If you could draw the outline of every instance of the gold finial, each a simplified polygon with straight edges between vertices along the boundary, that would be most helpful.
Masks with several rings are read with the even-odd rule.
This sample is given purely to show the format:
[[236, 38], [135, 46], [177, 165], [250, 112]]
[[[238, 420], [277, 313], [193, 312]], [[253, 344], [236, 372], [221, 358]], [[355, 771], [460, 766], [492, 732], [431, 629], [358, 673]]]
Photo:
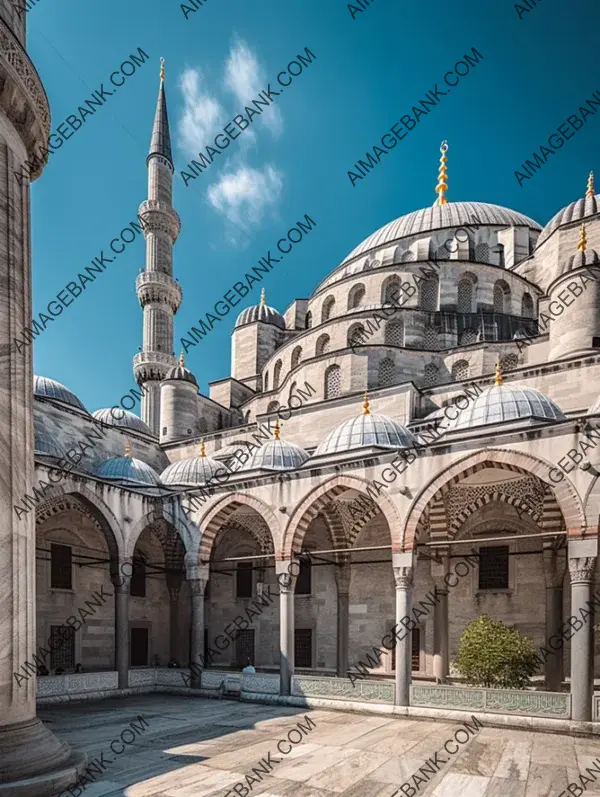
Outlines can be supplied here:
[[161, 81], [164, 81], [165, 77], [165, 66], [164, 68], [165, 62], [165, 60], [162, 56], [160, 59], [161, 68], [160, 66], [160, 77]]
[[370, 407], [368, 391], [365, 391], [364, 398], [364, 402], [362, 406], [363, 410], [363, 415], [370, 415]]
[[200, 456], [202, 457], [206, 457], [205, 442], [203, 441], [201, 441], [200, 448]]
[[265, 308], [266, 304], [265, 287], [264, 289], [264, 286], [261, 290], [260, 306]]
[[583, 223], [580, 228], [580, 236], [577, 249], [580, 252], [585, 253], [587, 246], [587, 237], [585, 227]]
[[448, 145], [445, 139], [440, 146], [440, 152], [441, 154], [438, 178], [438, 183], [435, 190], [438, 195], [438, 197], [434, 204], [435, 205], [441, 205], [449, 203], [445, 196], [445, 193], [448, 187], [447, 182], [447, 170], [446, 165], [448, 160], [446, 156], [446, 153], [448, 149]]
[[125, 456], [129, 458], [131, 458], [131, 449], [130, 442], [128, 438], [126, 438], [125, 443]]
[[280, 426], [279, 419], [277, 419], [275, 424], [274, 431], [274, 436], [275, 440], [280, 440]]
[[499, 360], [496, 362], [495, 373], [495, 377], [494, 381], [496, 385], [500, 385], [504, 382], [503, 381], [501, 370], [501, 364]]
[[185, 367], [184, 352], [182, 351], [181, 350], [179, 360], [179, 364], [181, 367]]
[[590, 171], [588, 178], [586, 196], [595, 196], [594, 177], [594, 172]]

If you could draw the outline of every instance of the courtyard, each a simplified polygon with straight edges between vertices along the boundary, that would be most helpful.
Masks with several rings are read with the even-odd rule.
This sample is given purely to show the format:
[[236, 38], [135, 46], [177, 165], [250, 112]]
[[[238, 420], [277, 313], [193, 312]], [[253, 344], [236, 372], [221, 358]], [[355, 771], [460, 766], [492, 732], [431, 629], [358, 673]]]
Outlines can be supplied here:
[[588, 773], [588, 783], [579, 779], [589, 769], [598, 772], [596, 758], [600, 756], [600, 741], [563, 735], [483, 727], [469, 721], [470, 731], [465, 731], [463, 721], [435, 722], [355, 714], [326, 710], [311, 710], [155, 694], [128, 698], [45, 706], [38, 714], [51, 730], [78, 750], [87, 753], [91, 782], [71, 788], [73, 797], [226, 797], [254, 797], [381, 797], [427, 795], [434, 797], [557, 797], [572, 783], [584, 783], [586, 797], [600, 797], [600, 776]]

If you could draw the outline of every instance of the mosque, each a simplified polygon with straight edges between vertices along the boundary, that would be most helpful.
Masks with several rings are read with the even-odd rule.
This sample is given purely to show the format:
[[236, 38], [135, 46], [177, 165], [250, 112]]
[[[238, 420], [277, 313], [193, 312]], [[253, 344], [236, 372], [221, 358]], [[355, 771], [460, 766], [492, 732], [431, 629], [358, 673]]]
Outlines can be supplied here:
[[[449, 201], [447, 144], [442, 144], [436, 202], [386, 223], [358, 245], [319, 283], [309, 298], [294, 299], [282, 314], [262, 301], [241, 311], [233, 328], [231, 376], [211, 383], [208, 396], [200, 393], [195, 375], [174, 353], [174, 319], [183, 297], [171, 256], [181, 225], [173, 204], [173, 163], [163, 71], [147, 160], [148, 197], [140, 206], [146, 242], [146, 266], [135, 282], [143, 317], [143, 344], [132, 365], [142, 395], [140, 416], [126, 409], [88, 409], [69, 388], [45, 376], [31, 376], [31, 351], [19, 354], [8, 344], [31, 315], [28, 249], [0, 261], [11, 310], [5, 331], [3, 391], [12, 420], [3, 422], [2, 455], [12, 468], [3, 485], [2, 576], [11, 589], [0, 603], [4, 656], [0, 660], [0, 760], [10, 761], [5, 780], [23, 778], [53, 766], [77, 766], [76, 757], [35, 718], [35, 701], [84, 694], [107, 695], [159, 683], [184, 688], [180, 675], [192, 664], [191, 689], [208, 688], [252, 663], [251, 693], [332, 695], [413, 705], [445, 705], [456, 677], [453, 661], [464, 627], [483, 612], [516, 628], [549, 654], [540, 663], [538, 706], [520, 711], [587, 722], [598, 719], [594, 695], [595, 649], [593, 622], [577, 619], [594, 602], [600, 500], [600, 458], [594, 436], [600, 410], [600, 257], [600, 199], [591, 173], [585, 190], [543, 226], [518, 211], [483, 202]], [[44, 90], [23, 48], [24, 24], [0, 1], [0, 26], [20, 59], [18, 69], [3, 55], [0, 70], [14, 91], [3, 91], [1, 159], [19, 162], [47, 134], [48, 112]], [[6, 182], [1, 188], [9, 200], [0, 225], [8, 251], [15, 248], [15, 218], [24, 242], [29, 232], [29, 194]], [[351, 668], [402, 623], [408, 630], [359, 684], [346, 677]], [[436, 589], [437, 601], [409, 625], [402, 621]], [[34, 740], [37, 753], [22, 767], [15, 751]], [[32, 655], [48, 669], [50, 676], [34, 678]], [[558, 652], [554, 642], [570, 626], [573, 632]], [[458, 565], [475, 552], [476, 563], [463, 572]]]

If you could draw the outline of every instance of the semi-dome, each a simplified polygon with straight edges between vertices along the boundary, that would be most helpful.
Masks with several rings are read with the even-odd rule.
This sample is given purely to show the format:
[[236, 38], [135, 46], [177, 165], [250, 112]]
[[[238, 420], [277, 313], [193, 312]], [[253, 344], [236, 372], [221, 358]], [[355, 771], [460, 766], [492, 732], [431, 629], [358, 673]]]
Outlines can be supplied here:
[[363, 413], [357, 417], [344, 422], [332, 430], [316, 449], [314, 455], [337, 453], [368, 446], [376, 446], [395, 449], [413, 447], [417, 445], [416, 439], [406, 427], [382, 415], [370, 413], [368, 397], [363, 406]]
[[282, 329], [285, 329], [285, 321], [275, 308], [266, 305], [264, 287], [261, 292], [261, 300], [259, 304], [247, 308], [240, 313], [235, 324], [235, 328], [254, 322], [259, 321], [275, 325]]
[[440, 205], [434, 205], [403, 215], [385, 225], [373, 233], [354, 249], [345, 259], [342, 264], [346, 263], [372, 250], [392, 243], [403, 238], [442, 229], [476, 225], [525, 226], [536, 231], [543, 229], [538, 223], [517, 211], [493, 204], [480, 202], [448, 202]]
[[542, 422], [563, 421], [566, 417], [556, 403], [536, 389], [501, 383], [499, 368], [497, 368], [495, 384], [487, 388], [465, 409], [460, 412], [456, 420], [451, 423], [450, 430], [466, 429], [505, 422], [528, 420]]
[[178, 380], [187, 381], [197, 386], [197, 381], [195, 376], [189, 369], [185, 367], [185, 364], [183, 352], [181, 352], [178, 365], [170, 369], [165, 376], [165, 380]]
[[556, 213], [543, 229], [537, 241], [537, 248], [543, 243], [560, 227], [574, 222], [583, 220], [600, 212], [600, 195], [595, 194], [593, 172], [591, 172], [588, 181], [587, 191], [585, 196], [576, 200], [560, 210]]
[[64, 457], [64, 453], [59, 448], [51, 434], [45, 429], [41, 421], [36, 417], [34, 427], [35, 436], [34, 449], [35, 453], [60, 459]]
[[202, 444], [201, 455], [179, 460], [170, 464], [161, 474], [161, 480], [165, 485], [172, 486], [192, 487], [209, 483], [216, 475], [227, 474], [227, 470], [223, 464], [205, 455], [204, 444]]
[[140, 486], [159, 486], [161, 482], [159, 475], [155, 472], [153, 468], [146, 463], [138, 459], [131, 457], [128, 443], [125, 456], [113, 457], [103, 462], [97, 470], [97, 476], [103, 479], [134, 484]]
[[257, 469], [281, 471], [293, 470], [303, 465], [309, 457], [308, 453], [303, 449], [287, 441], [281, 441], [280, 436], [279, 421], [275, 425], [275, 439], [267, 441], [257, 449], [243, 469], [248, 470]]
[[93, 411], [92, 416], [104, 425], [109, 425], [122, 428], [126, 428], [152, 436], [152, 432], [143, 420], [131, 412], [120, 408], [115, 408], [115, 414], [117, 417], [113, 417], [113, 412], [111, 408], [106, 408]]
[[86, 408], [77, 396], [65, 386], [56, 381], [46, 377], [34, 375], [33, 393], [37, 396], [62, 402], [87, 412]]

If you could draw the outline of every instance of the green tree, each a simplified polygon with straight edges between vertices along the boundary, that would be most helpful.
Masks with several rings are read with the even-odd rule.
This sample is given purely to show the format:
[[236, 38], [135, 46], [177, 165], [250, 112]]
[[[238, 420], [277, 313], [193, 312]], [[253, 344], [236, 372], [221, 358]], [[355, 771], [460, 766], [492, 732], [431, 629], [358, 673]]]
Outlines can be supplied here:
[[455, 665], [469, 683], [476, 686], [506, 688], [522, 688], [528, 685], [529, 679], [537, 670], [539, 662], [535, 649], [531, 641], [517, 630], [508, 627], [500, 621], [493, 620], [486, 615], [482, 615], [466, 627], [461, 637]]

